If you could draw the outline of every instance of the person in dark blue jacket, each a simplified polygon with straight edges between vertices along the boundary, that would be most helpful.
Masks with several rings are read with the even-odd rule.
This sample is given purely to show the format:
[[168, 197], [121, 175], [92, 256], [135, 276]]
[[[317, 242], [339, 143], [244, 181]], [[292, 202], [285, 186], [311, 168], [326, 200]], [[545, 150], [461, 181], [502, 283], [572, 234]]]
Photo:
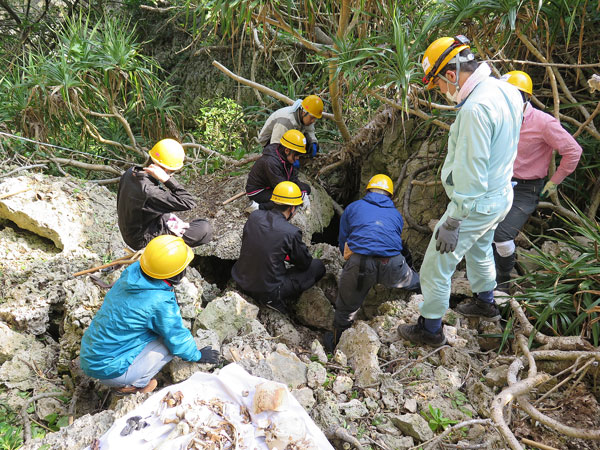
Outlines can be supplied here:
[[198, 350], [191, 332], [184, 326], [172, 285], [179, 283], [194, 255], [192, 249], [186, 245], [182, 238], [170, 235], [162, 235], [150, 240], [139, 261], [128, 267], [107, 294], [100, 309], [83, 335], [80, 354], [80, 364], [85, 374], [116, 390], [117, 393], [126, 394], [138, 392], [152, 392], [158, 384], [153, 376], [176, 355], [185, 360], [206, 363], [218, 363], [218, 352], [209, 346]]
[[333, 352], [342, 332], [351, 326], [355, 317], [371, 287], [379, 282], [387, 287], [403, 288], [409, 290], [420, 291], [419, 275], [410, 267], [402, 253], [403, 249], [401, 237], [403, 218], [396, 208], [391, 198], [393, 194], [393, 182], [387, 175], [379, 174], [372, 177], [367, 186], [368, 193], [361, 199], [350, 204], [345, 210], [341, 218], [339, 234], [339, 247], [346, 260], [338, 285], [338, 292], [333, 326], [335, 330], [324, 336], [326, 351]]

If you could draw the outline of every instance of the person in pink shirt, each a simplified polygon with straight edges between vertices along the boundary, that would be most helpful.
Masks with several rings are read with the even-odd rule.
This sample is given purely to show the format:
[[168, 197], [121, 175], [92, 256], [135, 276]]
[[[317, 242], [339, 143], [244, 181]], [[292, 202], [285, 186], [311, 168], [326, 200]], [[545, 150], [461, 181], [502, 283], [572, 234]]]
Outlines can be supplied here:
[[[512, 270], [515, 264], [515, 238], [537, 206], [540, 196], [552, 195], [563, 180], [574, 171], [579, 161], [582, 151], [581, 147], [553, 116], [531, 106], [529, 101], [532, 94], [532, 81], [527, 73], [520, 71], [513, 71], [506, 74], [501, 78], [519, 89], [525, 102], [523, 122], [520, 132], [517, 154], [513, 169], [514, 197], [512, 206], [507, 216], [498, 226], [494, 235], [494, 251], [498, 289], [508, 292]], [[561, 157], [560, 166], [545, 184], [553, 151], [557, 150]]]

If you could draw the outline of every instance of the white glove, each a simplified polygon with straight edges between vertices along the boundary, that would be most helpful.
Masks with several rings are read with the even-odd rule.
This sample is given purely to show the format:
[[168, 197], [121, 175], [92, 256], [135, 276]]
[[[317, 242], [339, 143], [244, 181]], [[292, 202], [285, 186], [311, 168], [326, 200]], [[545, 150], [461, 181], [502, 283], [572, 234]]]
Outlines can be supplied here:
[[170, 231], [175, 235], [179, 237], [183, 236], [183, 235], [190, 225], [186, 222], [182, 220], [172, 213], [170, 213], [170, 217], [167, 221], [167, 226]]

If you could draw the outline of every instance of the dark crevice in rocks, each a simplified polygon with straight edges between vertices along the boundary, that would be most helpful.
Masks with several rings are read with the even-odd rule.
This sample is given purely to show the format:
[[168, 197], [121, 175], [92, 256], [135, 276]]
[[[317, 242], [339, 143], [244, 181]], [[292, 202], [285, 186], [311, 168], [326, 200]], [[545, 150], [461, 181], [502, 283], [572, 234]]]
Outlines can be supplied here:
[[197, 269], [205, 280], [209, 283], [217, 285], [221, 290], [225, 288], [228, 282], [231, 278], [231, 270], [236, 260], [227, 260], [212, 256], [199, 256], [197, 255], [192, 262], [191, 266]]
[[56, 342], [59, 342], [60, 338], [64, 332], [63, 324], [65, 311], [62, 302], [60, 303], [55, 303], [50, 306], [49, 315], [49, 319], [48, 323], [47, 332]]
[[340, 218], [336, 213], [332, 218], [328, 226], [324, 228], [322, 232], [313, 234], [311, 241], [313, 244], [322, 243], [326, 243], [336, 247], [338, 246], [338, 238], [339, 232]]
[[21, 228], [13, 222], [9, 220], [4, 218], [0, 218], [0, 231], [5, 229], [10, 228], [18, 235], [29, 241], [33, 239], [39, 239], [42, 243], [46, 245], [51, 246], [51, 248], [55, 248], [57, 253], [61, 251], [61, 250], [57, 248], [52, 240], [40, 235], [25, 229]]

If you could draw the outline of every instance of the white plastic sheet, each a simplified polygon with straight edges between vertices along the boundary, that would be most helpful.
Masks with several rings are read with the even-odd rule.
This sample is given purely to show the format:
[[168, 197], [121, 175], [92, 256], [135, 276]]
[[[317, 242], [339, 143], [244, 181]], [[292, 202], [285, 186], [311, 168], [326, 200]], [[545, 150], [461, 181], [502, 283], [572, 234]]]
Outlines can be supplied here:
[[[258, 414], [252, 414], [252, 402], [256, 386], [268, 380], [250, 375], [242, 368], [233, 362], [220, 370], [219, 374], [197, 373], [184, 382], [166, 387], [154, 394], [133, 411], [116, 421], [100, 440], [100, 449], [150, 450], [158, 447], [162, 450], [185, 449], [190, 438], [180, 437], [166, 441], [166, 439], [175, 428], [175, 424], [164, 425], [157, 413], [160, 409], [161, 401], [167, 393], [181, 391], [183, 395], [182, 405], [194, 404], [198, 400], [210, 401], [216, 398], [225, 403], [228, 418], [235, 426], [237, 433], [238, 450], [268, 449], [265, 438], [255, 436], [259, 424], [263, 424], [269, 419], [276, 421], [279, 415], [280, 419], [293, 417], [294, 422], [302, 421], [306, 428], [306, 435], [319, 449], [330, 450], [334, 449], [321, 431], [294, 397], [288, 391], [288, 402], [286, 411], [280, 412], [265, 411]], [[128, 418], [139, 416], [150, 425], [125, 436], [121, 436], [121, 432], [126, 426]], [[175, 407], [162, 412], [163, 419], [167, 416], [176, 418]], [[251, 418], [251, 423], [244, 423], [244, 406]], [[202, 406], [194, 406], [194, 410], [202, 414]]]

